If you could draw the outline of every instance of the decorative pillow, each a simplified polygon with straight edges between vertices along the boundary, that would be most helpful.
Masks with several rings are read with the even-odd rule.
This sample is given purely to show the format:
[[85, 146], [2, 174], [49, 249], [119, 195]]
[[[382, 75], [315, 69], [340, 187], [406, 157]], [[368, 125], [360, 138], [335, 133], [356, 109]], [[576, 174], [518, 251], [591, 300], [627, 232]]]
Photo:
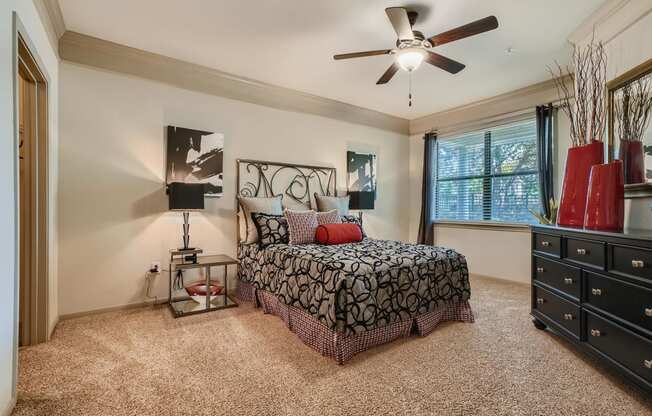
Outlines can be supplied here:
[[362, 241], [363, 237], [361, 228], [357, 224], [351, 223], [342, 223], [340, 224], [329, 224], [319, 225], [315, 233], [315, 240], [320, 244], [331, 245], [358, 242]]
[[288, 209], [298, 211], [306, 211], [311, 210], [311, 204], [308, 200], [308, 202], [297, 201], [291, 198], [285, 198], [282, 202], [283, 210]]
[[243, 242], [248, 243], [253, 243], [258, 241], [258, 234], [255, 225], [252, 220], [251, 213], [261, 213], [273, 215], [283, 215], [282, 202], [282, 196], [278, 196], [270, 198], [258, 197], [245, 197], [239, 196], [238, 199], [240, 205], [244, 211], [244, 217], [247, 223], [247, 235]]
[[342, 197], [326, 196], [315, 193], [314, 195], [318, 211], [323, 212], [332, 210], [337, 209], [339, 215], [349, 215], [349, 196]]
[[237, 214], [238, 231], [239, 237], [239, 242], [243, 244], [246, 240], [247, 236], [247, 221], [245, 217], [244, 212], [243, 210], [239, 210]]
[[338, 213], [336, 209], [326, 212], [316, 212], [317, 217], [317, 221], [319, 225], [328, 224], [336, 224], [342, 222]]
[[315, 239], [315, 231], [318, 226], [316, 211], [301, 211], [285, 210], [284, 214], [287, 220], [289, 232], [289, 244], [293, 245], [314, 243]]
[[362, 220], [359, 216], [351, 215], [342, 215], [340, 216], [342, 223], [352, 223], [358, 225], [361, 231], [363, 238], [366, 238], [367, 236], [365, 232], [363, 227]]
[[289, 241], [289, 236], [287, 219], [282, 215], [273, 215], [258, 213], [251, 213], [252, 219], [256, 227], [259, 238], [259, 246], [263, 248], [272, 244], [287, 244]]

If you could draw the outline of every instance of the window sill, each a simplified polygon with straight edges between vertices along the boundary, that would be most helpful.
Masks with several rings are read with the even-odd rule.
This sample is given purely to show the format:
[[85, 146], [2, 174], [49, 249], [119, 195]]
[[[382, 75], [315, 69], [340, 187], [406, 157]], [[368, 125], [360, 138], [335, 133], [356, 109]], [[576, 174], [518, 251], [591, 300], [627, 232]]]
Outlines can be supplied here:
[[513, 232], [530, 233], [530, 224], [515, 223], [493, 222], [485, 221], [487, 222], [459, 221], [444, 221], [440, 220], [434, 222], [434, 227], [445, 228], [467, 229], [471, 229], [489, 231], [500, 231]]

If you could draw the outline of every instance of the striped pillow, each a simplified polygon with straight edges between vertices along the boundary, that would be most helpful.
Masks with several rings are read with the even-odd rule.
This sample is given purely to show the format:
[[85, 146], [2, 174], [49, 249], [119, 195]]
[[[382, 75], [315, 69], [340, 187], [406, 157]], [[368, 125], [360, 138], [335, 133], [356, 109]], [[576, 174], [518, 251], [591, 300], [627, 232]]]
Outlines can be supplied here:
[[284, 214], [287, 220], [289, 232], [289, 244], [294, 245], [315, 243], [315, 231], [318, 226], [317, 215], [315, 211], [296, 211], [285, 209]]

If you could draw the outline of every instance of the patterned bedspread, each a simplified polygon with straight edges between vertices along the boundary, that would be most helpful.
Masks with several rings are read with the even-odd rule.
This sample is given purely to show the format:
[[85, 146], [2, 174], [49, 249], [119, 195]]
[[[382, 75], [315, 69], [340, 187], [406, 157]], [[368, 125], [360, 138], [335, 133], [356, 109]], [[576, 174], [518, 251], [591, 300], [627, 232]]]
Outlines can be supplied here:
[[446, 302], [466, 301], [471, 297], [467, 266], [465, 257], [451, 249], [383, 240], [366, 239], [359, 243], [329, 246], [311, 244], [297, 246], [278, 244], [259, 249], [257, 244], [240, 245], [238, 251], [240, 265], [238, 273], [239, 279], [251, 283], [258, 289], [266, 290], [274, 294], [285, 304], [303, 309], [333, 330], [349, 335], [358, 333], [394, 322], [411, 319], [416, 315], [430, 311]]

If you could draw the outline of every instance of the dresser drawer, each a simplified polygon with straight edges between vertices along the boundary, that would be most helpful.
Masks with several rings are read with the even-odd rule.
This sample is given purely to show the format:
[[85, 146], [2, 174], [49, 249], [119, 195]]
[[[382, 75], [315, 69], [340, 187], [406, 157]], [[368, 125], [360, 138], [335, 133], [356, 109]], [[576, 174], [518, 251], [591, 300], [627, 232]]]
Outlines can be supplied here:
[[615, 245], [609, 245], [609, 249], [611, 253], [611, 260], [609, 270], [615, 273], [649, 280], [652, 284], [652, 251], [648, 250], [625, 246]]
[[633, 284], [623, 282], [609, 277], [587, 272], [585, 275], [584, 296], [585, 303], [615, 316], [652, 333], [652, 290]]
[[605, 243], [572, 238], [565, 238], [565, 250], [564, 257], [571, 261], [572, 261], [596, 267], [601, 269], [605, 268]]
[[546, 290], [535, 286], [534, 291], [535, 295], [533, 308], [545, 315], [552, 320], [572, 333], [575, 337], [579, 338], [580, 334], [580, 310], [578, 306], [557, 296]]
[[545, 284], [561, 291], [570, 296], [579, 300], [580, 294], [580, 269], [554, 261], [535, 256], [532, 260], [534, 269], [534, 279]]
[[552, 255], [556, 257], [561, 257], [561, 237], [547, 234], [534, 233], [533, 238], [534, 250], [540, 252]]
[[652, 341], [642, 337], [594, 314], [586, 311], [586, 334], [589, 344], [623, 365], [647, 381], [652, 383]]

